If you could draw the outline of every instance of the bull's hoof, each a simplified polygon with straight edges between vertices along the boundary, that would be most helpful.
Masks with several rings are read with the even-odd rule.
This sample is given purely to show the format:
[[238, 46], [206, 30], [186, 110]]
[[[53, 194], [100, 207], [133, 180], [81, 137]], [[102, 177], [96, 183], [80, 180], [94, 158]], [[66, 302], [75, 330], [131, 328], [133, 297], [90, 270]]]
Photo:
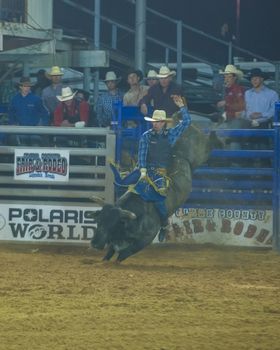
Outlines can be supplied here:
[[158, 238], [159, 242], [163, 242], [164, 241], [166, 236], [167, 230], [166, 228], [161, 228], [159, 234], [158, 233]]

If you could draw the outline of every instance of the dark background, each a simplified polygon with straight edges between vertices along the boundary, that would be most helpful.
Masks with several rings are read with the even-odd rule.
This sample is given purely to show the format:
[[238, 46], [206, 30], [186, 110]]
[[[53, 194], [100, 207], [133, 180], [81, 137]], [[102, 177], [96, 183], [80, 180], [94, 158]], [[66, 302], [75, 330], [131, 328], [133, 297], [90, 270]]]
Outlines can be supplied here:
[[[239, 42], [240, 46], [272, 60], [280, 60], [279, 25], [279, 14], [280, 0], [240, 0], [240, 19], [238, 23], [236, 17], [236, 0], [174, 0], [170, 1], [158, 0], [147, 0], [147, 6], [176, 19], [184, 21], [184, 23], [195, 27], [207, 33], [218, 36], [220, 28], [223, 22], [228, 22], [233, 33], [237, 34], [237, 23], [239, 24]], [[56, 26], [60, 27], [68, 28], [72, 33], [86, 35], [93, 38], [93, 18], [74, 9], [60, 0], [54, 1], [54, 22]], [[123, 0], [101, 0], [101, 14], [123, 21], [134, 27], [134, 6]], [[160, 35], [167, 39], [171, 34], [168, 28], [164, 29], [160, 23], [155, 19], [147, 17], [149, 21], [146, 25], [154, 28], [160, 26]], [[94, 10], [94, 0], [74, 0], [78, 5]], [[199, 42], [197, 45], [202, 46]]]

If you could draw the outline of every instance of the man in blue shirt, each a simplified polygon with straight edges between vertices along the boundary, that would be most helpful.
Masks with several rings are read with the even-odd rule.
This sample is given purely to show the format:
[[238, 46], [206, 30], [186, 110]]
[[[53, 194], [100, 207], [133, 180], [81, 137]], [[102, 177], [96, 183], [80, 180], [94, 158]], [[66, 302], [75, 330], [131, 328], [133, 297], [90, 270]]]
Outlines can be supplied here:
[[110, 127], [113, 117], [113, 113], [114, 104], [122, 101], [123, 97], [123, 93], [119, 90], [117, 86], [120, 80], [113, 71], [107, 72], [104, 82], [109, 90], [100, 95], [97, 101], [96, 107], [96, 111], [98, 126], [103, 127]]
[[[40, 97], [35, 95], [31, 92], [31, 88], [32, 84], [28, 77], [21, 77], [19, 84], [19, 91], [12, 99], [10, 104], [8, 113], [9, 117], [9, 124], [12, 125], [28, 126], [49, 125], [49, 114], [47, 110], [44, 106]], [[38, 135], [33, 135], [29, 136], [25, 135], [20, 135], [22, 136], [17, 136], [17, 143], [20, 144], [27, 145], [35, 143], [35, 139], [38, 140]]]
[[260, 68], [251, 69], [250, 80], [253, 87], [245, 92], [246, 113], [246, 117], [250, 122], [252, 127], [256, 127], [267, 128], [269, 123], [274, 115], [275, 108], [275, 104], [279, 99], [277, 92], [269, 88], [264, 85], [265, 74]]

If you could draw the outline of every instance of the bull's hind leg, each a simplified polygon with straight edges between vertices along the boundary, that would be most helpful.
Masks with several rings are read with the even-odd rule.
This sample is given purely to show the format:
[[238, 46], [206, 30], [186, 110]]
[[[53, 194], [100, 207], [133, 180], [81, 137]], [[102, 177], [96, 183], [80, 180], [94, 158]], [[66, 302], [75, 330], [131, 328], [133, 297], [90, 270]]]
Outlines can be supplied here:
[[111, 247], [110, 245], [109, 249], [106, 254], [103, 258], [103, 261], [109, 261], [115, 253], [115, 250], [112, 245]]
[[116, 260], [118, 262], [120, 262], [126, 259], [130, 256], [136, 253], [141, 250], [149, 244], [151, 242], [143, 241], [138, 241], [136, 242], [135, 242], [126, 248], [121, 251], [120, 252]]

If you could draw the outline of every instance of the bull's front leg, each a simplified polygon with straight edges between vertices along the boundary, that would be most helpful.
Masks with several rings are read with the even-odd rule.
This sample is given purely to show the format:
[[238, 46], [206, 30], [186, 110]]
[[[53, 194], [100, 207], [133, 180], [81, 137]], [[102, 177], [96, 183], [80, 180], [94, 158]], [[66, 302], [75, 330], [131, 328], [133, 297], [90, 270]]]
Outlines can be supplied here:
[[111, 246], [110, 244], [109, 249], [106, 254], [103, 258], [103, 261], [109, 261], [115, 253], [115, 250], [112, 244]]
[[150, 241], [137, 241], [133, 243], [126, 248], [121, 251], [120, 252], [116, 260], [116, 262], [120, 262], [126, 259], [130, 256], [136, 253], [141, 250], [149, 244], [150, 244]]

